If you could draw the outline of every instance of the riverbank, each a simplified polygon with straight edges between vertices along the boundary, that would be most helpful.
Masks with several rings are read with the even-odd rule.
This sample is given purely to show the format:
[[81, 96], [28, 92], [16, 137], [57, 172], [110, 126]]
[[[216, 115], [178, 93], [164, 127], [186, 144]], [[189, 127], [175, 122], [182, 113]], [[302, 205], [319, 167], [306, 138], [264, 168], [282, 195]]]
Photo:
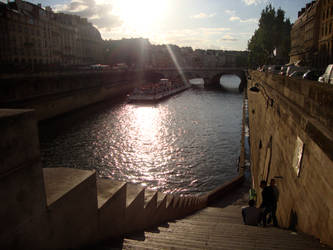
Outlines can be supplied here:
[[125, 96], [144, 81], [143, 76], [137, 72], [74, 72], [63, 74], [40, 74], [21, 76], [2, 78], [0, 88], [0, 108], [9, 108], [34, 109], [36, 116], [39, 121], [51, 118], [92, 104], [121, 96]]

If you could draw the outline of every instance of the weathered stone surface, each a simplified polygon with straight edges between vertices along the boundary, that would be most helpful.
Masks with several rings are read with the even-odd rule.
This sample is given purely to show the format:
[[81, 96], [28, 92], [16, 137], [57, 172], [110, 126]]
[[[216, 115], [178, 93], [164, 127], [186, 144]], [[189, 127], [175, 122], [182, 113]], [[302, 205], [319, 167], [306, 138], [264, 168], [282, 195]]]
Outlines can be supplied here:
[[0, 219], [2, 223], [0, 231], [0, 248], [10, 248], [16, 244], [15, 233], [21, 230], [35, 218], [39, 216], [46, 208], [46, 202], [43, 184], [42, 168], [41, 167], [38, 136], [37, 125], [33, 111], [29, 110], [12, 110], [0, 109], [0, 129], [1, 133], [0, 148], [0, 197], [1, 201], [0, 212]]
[[125, 223], [126, 195], [127, 185], [126, 183], [114, 181], [106, 179], [97, 179], [98, 205], [98, 222], [99, 230], [98, 239], [105, 239], [111, 237], [118, 237], [124, 235]]
[[[248, 82], [249, 88], [259, 81], [260, 93], [248, 92], [252, 174], [260, 202], [261, 198], [259, 185], [261, 180], [269, 180], [277, 176], [282, 178], [276, 178], [277, 187], [280, 192], [277, 215], [280, 225], [284, 227], [296, 226], [297, 229], [321, 239], [325, 243], [333, 245], [333, 234], [331, 220], [333, 212], [333, 185], [332, 181], [333, 175], [333, 127], [331, 126], [333, 118], [332, 114], [333, 100], [333, 86], [325, 86], [319, 83], [274, 76], [256, 71], [250, 71], [252, 81]], [[295, 151], [298, 138], [304, 143], [299, 174], [295, 171], [294, 166]], [[267, 105], [267, 99], [274, 99], [273, 106]], [[270, 161], [267, 156], [270, 155]]]
[[95, 171], [91, 171], [66, 168], [45, 168], [43, 169], [47, 203], [47, 223], [50, 231], [45, 238], [45, 247], [51, 246], [55, 248], [75, 248], [93, 242], [97, 239], [98, 218], [97, 213], [97, 192]]
[[138, 76], [136, 72], [83, 72], [75, 73], [62, 73], [29, 75], [16, 77], [2, 78], [0, 88], [0, 107], [7, 108], [28, 108], [36, 110], [36, 116], [37, 120], [42, 120], [62, 114], [84, 106], [105, 100], [109, 98], [125, 95], [131, 91], [136, 85], [142, 83], [143, 79]]
[[24, 164], [28, 166], [39, 161], [40, 157], [39, 147], [38, 132], [36, 124], [35, 115], [32, 110], [20, 110], [0, 109], [0, 129], [1, 133], [0, 148], [0, 175], [4, 175], [8, 172], [13, 171], [18, 168], [24, 167]]
[[157, 229], [152, 231], [146, 231], [137, 235], [129, 235], [123, 240], [121, 249], [254, 249], [287, 249], [291, 250], [316, 249], [329, 249], [319, 243], [319, 241], [305, 235], [275, 228], [269, 226], [265, 228], [252, 226], [243, 225], [241, 215], [241, 207], [232, 205], [223, 208], [215, 207], [208, 207], [196, 213], [181, 220], [170, 222], [165, 227], [161, 226]]

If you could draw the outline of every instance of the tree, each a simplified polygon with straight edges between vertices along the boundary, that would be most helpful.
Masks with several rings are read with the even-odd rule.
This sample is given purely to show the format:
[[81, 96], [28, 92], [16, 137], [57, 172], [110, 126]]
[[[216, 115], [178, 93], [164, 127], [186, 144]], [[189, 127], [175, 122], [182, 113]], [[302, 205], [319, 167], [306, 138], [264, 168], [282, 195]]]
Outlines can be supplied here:
[[285, 12], [279, 8], [276, 12], [270, 3], [265, 8], [262, 12], [259, 21], [258, 29], [256, 29], [252, 37], [248, 42], [248, 46], [249, 56], [248, 55], [249, 66], [254, 67], [265, 64], [283, 64], [289, 62], [290, 42], [290, 38], [291, 24], [288, 18], [285, 21]]

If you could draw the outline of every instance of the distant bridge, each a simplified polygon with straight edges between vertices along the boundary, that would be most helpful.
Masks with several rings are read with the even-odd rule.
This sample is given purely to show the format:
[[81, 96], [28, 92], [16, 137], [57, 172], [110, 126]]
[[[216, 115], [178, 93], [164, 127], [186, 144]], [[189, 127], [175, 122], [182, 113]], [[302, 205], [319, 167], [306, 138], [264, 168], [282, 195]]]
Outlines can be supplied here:
[[216, 89], [222, 89], [223, 91], [223, 86], [221, 86], [220, 81], [221, 76], [226, 74], [237, 75], [241, 80], [239, 87], [239, 90], [242, 91], [247, 83], [246, 73], [247, 69], [245, 68], [182, 68], [180, 71], [175, 68], [155, 68], [154, 72], [162, 74], [166, 78], [174, 79], [175, 78], [180, 78], [182, 73], [186, 79], [200, 78], [204, 78], [204, 84], [205, 88]]

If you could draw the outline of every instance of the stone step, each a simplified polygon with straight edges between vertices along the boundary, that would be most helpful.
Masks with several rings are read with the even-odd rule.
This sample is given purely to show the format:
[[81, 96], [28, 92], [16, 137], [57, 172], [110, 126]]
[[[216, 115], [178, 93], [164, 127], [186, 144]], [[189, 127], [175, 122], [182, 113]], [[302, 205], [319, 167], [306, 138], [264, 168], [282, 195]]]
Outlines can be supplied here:
[[152, 221], [153, 220], [155, 225], [159, 225], [159, 224], [163, 223], [168, 220], [167, 205], [167, 196], [165, 193], [157, 192], [157, 209], [155, 213], [152, 217]]
[[144, 203], [145, 209], [149, 203], [151, 203], [154, 198], [155, 194], [156, 196], [156, 202], [155, 206], [157, 209], [157, 192], [146, 188], [145, 191], [144, 199]]
[[159, 207], [161, 203], [165, 200], [166, 196], [166, 194], [164, 193], [158, 192], [157, 201], [157, 206]]
[[166, 206], [168, 209], [171, 205], [172, 207], [174, 196], [171, 194], [167, 194], [166, 197]]
[[146, 222], [145, 221], [146, 219], [144, 215], [144, 196], [145, 192], [144, 188], [140, 185], [133, 184], [131, 183], [127, 183], [126, 203], [125, 218], [125, 223], [126, 227], [125, 232], [128, 233], [137, 231], [143, 229]]
[[217, 235], [213, 238], [206, 230], [206, 233], [198, 234], [193, 233], [191, 227], [186, 230], [188, 231], [181, 234], [178, 232], [168, 232], [166, 235], [164, 232], [156, 233], [145, 233], [144, 241], [137, 241], [133, 239], [127, 239], [123, 242], [125, 246], [129, 241], [131, 245], [139, 244], [139, 246], [160, 246], [158, 247], [165, 246], [172, 247], [176, 249], [185, 247], [186, 248], [199, 248], [203, 249], [208, 247], [221, 248], [227, 247], [235, 249], [306, 249], [319, 249], [320, 245], [302, 241], [293, 242], [293, 239], [286, 239], [275, 237], [266, 240], [258, 236], [248, 237], [246, 234], [239, 237], [233, 237], [221, 235]]
[[159, 241], [152, 241], [148, 243], [144, 242], [129, 240], [124, 240], [124, 241], [122, 249], [138, 249], [142, 248], [155, 249], [161, 249], [165, 250], [170, 249], [179, 249], [177, 250], [184, 249], [205, 249], [205, 248], [201, 246], [197, 246], [196, 244], [181, 244], [180, 242], [176, 242], [164, 241], [163, 240]]
[[98, 178], [97, 181], [98, 208], [100, 208], [105, 205], [105, 203], [109, 201], [122, 187], [126, 185], [126, 184], [127, 183], [118, 181], [107, 179], [102, 179]]
[[119, 237], [123, 235], [124, 230], [124, 226], [126, 203], [126, 197], [127, 185], [125, 182], [121, 182], [108, 179], [97, 179], [98, 210], [99, 240], [105, 239], [109, 237]]
[[[143, 245], [144, 246], [140, 246], [137, 244], [133, 244], [133, 245], [129, 242], [123, 247], [118, 249], [123, 249], [123, 250], [127, 249], [140, 250], [154, 250], [161, 249], [160, 247], [156, 246], [155, 247], [151, 246], [147, 246]], [[111, 248], [114, 250], [115, 250], [115, 248]]]
[[[144, 192], [144, 188], [140, 185], [131, 183], [127, 183], [127, 187], [126, 202], [126, 207], [129, 207], [132, 203], [133, 202], [137, 199], [140, 194]], [[144, 199], [143, 201], [144, 204]], [[144, 196], [142, 197], [144, 198]]]
[[306, 235], [268, 226], [267, 228], [249, 226], [243, 225], [240, 212], [242, 207], [236, 206], [231, 206], [224, 208], [218, 208], [208, 207], [195, 213], [194, 215], [189, 216], [184, 219], [170, 222], [154, 231], [145, 232], [138, 240], [133, 237], [124, 239], [123, 249], [131, 249], [126, 246], [142, 248], [148, 247], [152, 248], [171, 249], [270, 249], [283, 249], [290, 250], [313, 249], [330, 249], [321, 246], [320, 242]]
[[[219, 226], [213, 227], [205, 227], [198, 225], [187, 225], [179, 227], [170, 223], [168, 228], [159, 228], [160, 234], [164, 233], [166, 234], [170, 233], [175, 234], [179, 237], [189, 236], [197, 238], [201, 237], [206, 238], [208, 234], [210, 239], [219, 239], [223, 237], [228, 237], [228, 239], [236, 239], [249, 240], [251, 241], [256, 238], [260, 238], [264, 241], [274, 241], [278, 236], [279, 240], [290, 240], [294, 243], [298, 243], [313, 244], [313, 238], [305, 238], [301, 235], [295, 235], [291, 232], [283, 230], [274, 230], [274, 228], [262, 228], [263, 233], [259, 230], [255, 230], [255, 228], [239, 225], [239, 227], [235, 227], [226, 223], [224, 227]], [[151, 235], [148, 231], [145, 235]], [[176, 224], [178, 225], [178, 221]]]
[[94, 241], [97, 236], [97, 192], [95, 171], [82, 170], [66, 168], [44, 168], [43, 170], [47, 207], [46, 219], [48, 226], [51, 230], [50, 232], [45, 232], [45, 242], [46, 246], [52, 246], [55, 248], [74, 248]]
[[158, 210], [157, 204], [158, 192], [146, 189], [145, 190], [145, 201], [144, 214], [140, 215], [144, 218], [143, 221], [143, 225], [145, 229], [147, 229], [153, 226], [156, 226], [158, 221], [155, 218], [155, 216]]

